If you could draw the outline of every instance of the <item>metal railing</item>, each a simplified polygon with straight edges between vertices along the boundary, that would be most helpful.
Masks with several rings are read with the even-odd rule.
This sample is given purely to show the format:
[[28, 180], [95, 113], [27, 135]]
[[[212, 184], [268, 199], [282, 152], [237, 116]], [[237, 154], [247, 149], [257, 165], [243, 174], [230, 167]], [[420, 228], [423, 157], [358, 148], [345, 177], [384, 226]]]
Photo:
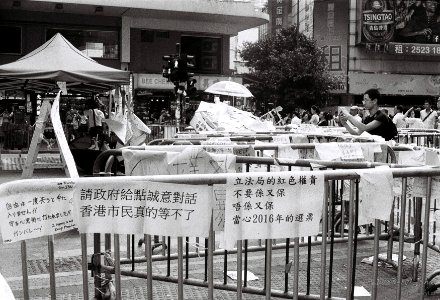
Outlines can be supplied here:
[[[286, 274], [287, 281], [293, 283], [285, 285], [285, 290], [273, 290], [271, 284], [270, 277], [273, 271], [271, 260], [271, 256], [274, 249], [272, 240], [265, 240], [265, 283], [263, 288], [258, 288], [247, 286], [246, 279], [240, 274], [249, 267], [243, 259], [246, 255], [246, 241], [238, 241], [236, 252], [237, 256], [237, 272], [238, 276], [237, 285], [223, 282], [214, 282], [213, 273], [213, 257], [215, 253], [214, 246], [214, 233], [212, 229], [212, 223], [205, 254], [206, 258], [206, 280], [184, 277], [184, 259], [189, 257], [185, 252], [183, 245], [183, 237], [178, 237], [177, 257], [178, 271], [177, 276], [172, 276], [168, 271], [166, 275], [154, 274], [152, 267], [153, 257], [151, 251], [151, 236], [145, 235], [146, 246], [145, 260], [147, 264], [147, 272], [122, 270], [118, 234], [114, 234], [114, 267], [99, 266], [115, 275], [116, 292], [121, 300], [121, 275], [146, 278], [149, 299], [153, 299], [152, 290], [153, 280], [159, 280], [177, 283], [179, 299], [183, 299], [183, 284], [208, 287], [208, 298], [213, 299], [214, 289], [231, 290], [237, 292], [237, 298], [241, 299], [242, 293], [247, 293], [265, 295], [268, 300], [273, 296], [287, 298], [325, 299], [327, 297], [334, 297], [325, 288], [331, 284], [331, 276], [327, 282], [326, 275], [330, 267], [327, 257], [328, 249], [336, 240], [332, 235], [333, 230], [329, 226], [329, 212], [333, 210], [332, 204], [335, 198], [334, 185], [338, 180], [350, 180], [349, 223], [346, 254], [347, 256], [346, 299], [353, 299], [353, 291], [356, 274], [355, 262], [356, 258], [356, 245], [360, 238], [356, 230], [358, 213], [358, 182], [361, 178], [353, 169], [343, 170], [320, 171], [324, 176], [325, 182], [321, 235], [323, 239], [312, 242], [320, 246], [320, 253], [321, 283], [319, 289], [319, 295], [311, 295], [308, 286], [305, 293], [300, 292], [299, 283], [299, 263], [300, 259], [299, 248], [302, 244], [299, 238], [293, 238], [293, 244], [287, 239], [284, 245], [277, 245], [284, 248], [286, 252], [286, 259], [290, 259], [288, 248], [293, 247], [293, 273], [291, 278]], [[427, 177], [425, 208], [423, 215], [423, 235], [421, 241], [422, 245], [428, 245], [429, 226], [431, 195], [431, 177], [440, 176], [440, 170], [424, 167], [416, 168], [399, 168], [391, 170], [394, 178], [400, 178], [402, 182], [401, 200], [403, 209], [400, 223], [396, 296], [399, 300], [402, 288], [403, 256], [403, 247], [407, 222], [404, 208], [406, 199], [408, 177]], [[203, 175], [191, 175], [145, 176], [141, 180], [151, 180], [157, 182], [180, 183], [200, 185], [225, 184], [227, 174]], [[372, 299], [381, 299], [378, 289], [378, 267], [379, 241], [382, 235], [380, 220], [376, 220], [374, 230], [374, 246], [373, 253], [374, 257], [372, 275]], [[81, 234], [84, 299], [88, 299], [87, 246], [86, 234]], [[423, 298], [427, 276], [427, 259], [428, 247], [423, 247], [421, 261], [421, 279], [419, 283], [419, 297]], [[14, 187], [19, 191], [29, 188], [27, 180], [15, 182]], [[119, 177], [120, 181], [125, 183], [129, 187], [131, 182], [139, 181], [141, 178]], [[105, 181], [106, 177], [100, 178], [79, 178], [74, 181], [100, 180]], [[55, 287], [51, 279], [51, 294], [54, 295]], [[61, 179], [43, 179], [54, 181], [65, 181], [65, 177]], [[49, 257], [52, 265], [54, 261], [53, 254]], [[54, 269], [50, 268], [51, 276], [55, 276]], [[307, 246], [311, 246], [311, 238], [308, 238]], [[37, 179], [34, 183], [39, 184]]]

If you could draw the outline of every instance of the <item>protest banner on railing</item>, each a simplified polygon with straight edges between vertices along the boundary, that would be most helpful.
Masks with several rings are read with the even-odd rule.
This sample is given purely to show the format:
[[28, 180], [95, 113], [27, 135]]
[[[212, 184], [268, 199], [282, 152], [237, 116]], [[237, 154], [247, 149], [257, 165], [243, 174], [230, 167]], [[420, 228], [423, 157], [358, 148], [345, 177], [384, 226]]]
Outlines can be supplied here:
[[77, 227], [74, 221], [72, 201], [75, 181], [68, 179], [54, 181], [28, 180], [14, 181], [0, 185], [0, 225], [2, 236], [4, 242], [13, 242], [50, 235], [67, 231]]
[[319, 231], [319, 226], [322, 213], [324, 190], [324, 178], [323, 173], [311, 171], [301, 172], [253, 173], [241, 174], [231, 174], [227, 177], [225, 210], [225, 225], [224, 244], [226, 249], [233, 249], [236, 240], [253, 239], [290, 238], [317, 235]]

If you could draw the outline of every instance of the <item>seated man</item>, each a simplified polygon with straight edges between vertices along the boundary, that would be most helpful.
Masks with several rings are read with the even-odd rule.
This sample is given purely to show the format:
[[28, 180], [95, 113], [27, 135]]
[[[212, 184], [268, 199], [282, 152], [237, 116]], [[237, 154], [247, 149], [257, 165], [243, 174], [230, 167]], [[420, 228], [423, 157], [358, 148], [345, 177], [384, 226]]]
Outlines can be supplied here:
[[[397, 135], [397, 131], [396, 127], [392, 121], [384, 112], [379, 109], [380, 94], [377, 89], [369, 89], [364, 94], [363, 103], [365, 108], [369, 111], [369, 115], [364, 118], [363, 122], [360, 122], [345, 109], [341, 109], [340, 119], [342, 124], [350, 134], [359, 135], [365, 131], [373, 135], [377, 135], [382, 137], [386, 140], [394, 139]], [[352, 128], [347, 122], [348, 121], [356, 127]]]

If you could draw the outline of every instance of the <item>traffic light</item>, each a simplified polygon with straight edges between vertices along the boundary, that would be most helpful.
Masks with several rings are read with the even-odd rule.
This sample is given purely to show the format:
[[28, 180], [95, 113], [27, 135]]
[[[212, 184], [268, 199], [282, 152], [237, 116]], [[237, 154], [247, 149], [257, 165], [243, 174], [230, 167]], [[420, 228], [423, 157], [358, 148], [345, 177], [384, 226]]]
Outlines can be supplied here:
[[193, 78], [187, 81], [187, 92], [188, 96], [192, 97], [196, 93], [197, 89], [195, 86], [195, 85], [197, 82], [197, 80]]
[[169, 81], [174, 82], [172, 83], [180, 82], [179, 62], [179, 60], [176, 55], [172, 58], [171, 65], [171, 73], [169, 79]]
[[173, 66], [173, 61], [174, 55], [166, 55], [162, 57], [165, 62], [166, 60], [166, 64], [163, 65], [162, 75], [169, 80], [172, 72]]
[[193, 75], [194, 77], [194, 73], [188, 72], [194, 68], [194, 64], [192, 64], [192, 60], [194, 59], [194, 56], [185, 54], [181, 54], [179, 58], [178, 66], [179, 72], [179, 78], [180, 82], [185, 82], [189, 80]]

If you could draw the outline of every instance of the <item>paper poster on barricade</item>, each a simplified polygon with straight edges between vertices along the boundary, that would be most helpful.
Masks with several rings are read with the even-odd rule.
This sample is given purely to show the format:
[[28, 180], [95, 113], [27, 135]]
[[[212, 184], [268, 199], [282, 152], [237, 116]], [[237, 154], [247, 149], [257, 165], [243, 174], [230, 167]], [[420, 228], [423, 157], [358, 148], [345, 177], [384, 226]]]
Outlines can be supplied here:
[[285, 134], [280, 134], [282, 135], [276, 135], [272, 136], [272, 142], [276, 144], [290, 144], [290, 139], [289, 135]]
[[373, 219], [385, 220], [385, 221], [389, 220], [394, 199], [393, 190], [393, 177], [391, 169], [388, 167], [380, 167], [372, 169], [357, 170], [356, 173], [360, 176], [359, 189], [359, 224], [368, 224], [373, 222]]
[[341, 152], [341, 160], [346, 161], [359, 161], [359, 160], [363, 161], [364, 159], [362, 148], [361, 149], [360, 143], [337, 143]]
[[195, 134], [189, 134], [187, 133], [183, 134], [179, 133], [181, 134], [177, 134], [177, 138], [180, 139], [205, 139], [207, 138], [207, 134], [199, 134], [201, 133]]
[[[255, 157], [255, 151], [253, 146], [251, 145], [235, 145], [233, 149], [233, 154], [237, 156], [244, 156], [251, 157]], [[241, 173], [246, 171], [246, 165], [244, 164], [236, 163], [236, 167], [235, 168], [237, 173]]]
[[362, 149], [359, 143], [336, 143], [330, 142], [332, 143], [315, 143], [315, 149], [319, 156], [320, 160], [327, 160], [331, 161], [336, 160], [351, 161], [356, 160], [364, 160]]
[[201, 113], [197, 112], [196, 112], [190, 122], [190, 126], [191, 126], [197, 131], [213, 131], [217, 128], [215, 127], [211, 127], [208, 123], [203, 117]]
[[226, 249], [232, 249], [236, 240], [253, 239], [290, 238], [317, 235], [319, 231], [320, 220], [322, 213], [324, 189], [324, 176], [322, 172], [304, 171], [290, 172], [231, 174], [227, 175], [225, 211], [225, 225], [224, 244]]
[[90, 178], [89, 180], [83, 180], [78, 182], [75, 188], [74, 200], [75, 212], [75, 219], [80, 233], [100, 233], [123, 234], [143, 234], [144, 217], [147, 213], [146, 200], [148, 196], [148, 190], [149, 184], [145, 182], [132, 182], [128, 183], [119, 181]]
[[211, 174], [235, 172], [235, 163], [236, 159], [235, 155], [227, 154], [212, 154], [207, 152], [200, 148], [194, 147], [189, 147], [168, 161], [168, 169], [171, 174]]
[[52, 124], [59, 148], [63, 159], [67, 167], [70, 177], [75, 178], [79, 177], [75, 162], [66, 139], [62, 123], [61, 122], [59, 113], [60, 97], [60, 93], [59, 91], [52, 105], [51, 112], [50, 112]]
[[320, 160], [328, 161], [339, 160], [341, 156], [340, 149], [337, 144], [338, 143], [316, 143], [314, 144], [317, 155], [318, 155]]
[[145, 209], [144, 230], [144, 234], [159, 235], [177, 237], [208, 237], [213, 207], [213, 190], [212, 186], [204, 185], [191, 185], [170, 183], [154, 182], [150, 182], [148, 186]]
[[234, 149], [232, 146], [222, 145], [219, 147], [220, 145], [204, 145], [203, 149], [207, 152], [211, 153], [220, 154], [233, 154], [234, 150]]
[[226, 192], [225, 185], [221, 184], [223, 185], [213, 185], [213, 230], [217, 232], [219, 231], [223, 231], [224, 230], [225, 210]]
[[422, 149], [422, 150], [403, 151], [399, 151], [398, 154], [398, 164], [417, 166], [427, 165], [426, 164], [426, 150]]
[[209, 153], [199, 147], [187, 147], [181, 152], [159, 151], [149, 151], [123, 150], [122, 153], [125, 163], [125, 173], [130, 176], [139, 175], [163, 175], [186, 174], [209, 174], [235, 172], [235, 155], [229, 154], [215, 154]]
[[255, 173], [256, 172], [279, 172], [281, 171], [281, 167], [278, 165], [269, 165], [269, 170], [268, 167], [266, 164], [251, 164], [249, 167], [249, 172]]
[[22, 180], [10, 182], [0, 185], [0, 226], [2, 238], [5, 243], [18, 241], [46, 236], [67, 231], [76, 228], [73, 215], [73, 210], [72, 201], [75, 182], [67, 178], [64, 180], [55, 180], [49, 179], [41, 180]]
[[291, 134], [290, 137], [292, 143], [295, 144], [305, 143], [309, 143], [309, 141], [306, 135], [300, 134]]
[[316, 125], [312, 124], [300, 124], [298, 128], [295, 131], [298, 133], [302, 133], [307, 134], [316, 133], [320, 130], [319, 129]]
[[205, 141], [201, 141], [201, 145], [232, 145], [236, 143], [233, 143], [229, 137], [219, 137], [217, 138], [211, 138]]

